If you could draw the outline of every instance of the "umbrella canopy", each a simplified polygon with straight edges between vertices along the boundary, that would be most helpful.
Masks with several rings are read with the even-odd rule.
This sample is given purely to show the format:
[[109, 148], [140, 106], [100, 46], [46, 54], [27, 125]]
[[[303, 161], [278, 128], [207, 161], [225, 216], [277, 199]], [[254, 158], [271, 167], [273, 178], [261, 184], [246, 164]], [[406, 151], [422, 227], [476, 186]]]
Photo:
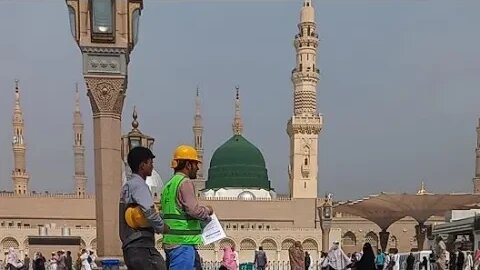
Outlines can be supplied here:
[[423, 189], [416, 194], [398, 193], [382, 193], [369, 196], [360, 200], [340, 202], [333, 205], [336, 212], [346, 213], [361, 217], [376, 223], [382, 229], [386, 229], [392, 224], [400, 219], [410, 216], [420, 223], [423, 223], [433, 216], [443, 216], [447, 211], [454, 210], [464, 210], [474, 208], [480, 203], [480, 194], [455, 193], [447, 194], [438, 194], [428, 193]]

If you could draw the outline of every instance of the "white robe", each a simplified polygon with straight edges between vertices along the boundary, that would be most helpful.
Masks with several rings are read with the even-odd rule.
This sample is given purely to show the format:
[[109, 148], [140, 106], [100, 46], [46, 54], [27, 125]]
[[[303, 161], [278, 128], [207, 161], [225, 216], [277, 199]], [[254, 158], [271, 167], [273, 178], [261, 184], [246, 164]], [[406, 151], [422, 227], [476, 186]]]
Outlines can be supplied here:
[[392, 257], [395, 263], [392, 269], [393, 270], [400, 270], [400, 256], [399, 254], [395, 254], [393, 255], [392, 256]]
[[88, 260], [89, 254], [87, 253], [83, 253], [80, 257], [82, 264], [81, 270], [92, 270], [90, 264], [89, 262], [88, 264]]
[[335, 269], [336, 270], [342, 270], [346, 269], [348, 264], [350, 264], [350, 260], [341, 249], [337, 247], [338, 248], [331, 248], [325, 260], [323, 261], [322, 266], [323, 267], [329, 266]]
[[467, 254], [469, 255], [465, 255], [465, 257], [464, 270], [471, 270], [474, 265], [473, 260], [473, 258], [471, 254]]
[[18, 256], [17, 254], [13, 248], [9, 248], [9, 252], [8, 252], [6, 264], [10, 264], [16, 268], [20, 268], [24, 265], [23, 264], [18, 258]]

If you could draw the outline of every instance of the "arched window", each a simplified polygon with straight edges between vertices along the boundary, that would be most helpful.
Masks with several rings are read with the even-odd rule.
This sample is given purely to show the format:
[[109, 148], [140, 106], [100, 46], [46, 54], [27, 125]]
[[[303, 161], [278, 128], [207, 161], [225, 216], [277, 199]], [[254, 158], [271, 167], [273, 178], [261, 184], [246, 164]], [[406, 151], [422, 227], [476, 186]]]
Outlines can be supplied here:
[[398, 248], [398, 241], [396, 237], [395, 236], [391, 236], [390, 239], [389, 244], [389, 248]]
[[240, 246], [240, 250], [255, 250], [256, 248], [256, 243], [251, 239], [245, 239], [241, 241]]
[[345, 246], [356, 246], [356, 237], [354, 233], [350, 231], [349, 231], [345, 233], [342, 238], [342, 245]]
[[4, 250], [8, 250], [10, 248], [18, 249], [19, 248], [19, 244], [17, 240], [15, 238], [11, 237], [5, 237], [1, 242], [3, 249]]
[[378, 238], [377, 234], [372, 231], [368, 232], [365, 237], [365, 242], [367, 242], [371, 244], [375, 251], [378, 244]]
[[290, 239], [286, 239], [282, 242], [281, 247], [282, 250], [287, 250], [294, 244], [294, 240]]
[[223, 248], [228, 246], [233, 247], [235, 247], [236, 246], [234, 241], [231, 239], [226, 238], [226, 239], [221, 240], [219, 244], [220, 248], [220, 250], [223, 250]]
[[277, 244], [274, 240], [270, 239], [266, 239], [261, 242], [261, 246], [262, 246], [264, 250], [277, 250]]
[[93, 239], [90, 244], [90, 247], [94, 250], [98, 249], [97, 248], [97, 240], [95, 239]]
[[304, 250], [313, 251], [318, 251], [318, 246], [317, 242], [313, 239], [307, 239], [303, 241], [302, 246]]

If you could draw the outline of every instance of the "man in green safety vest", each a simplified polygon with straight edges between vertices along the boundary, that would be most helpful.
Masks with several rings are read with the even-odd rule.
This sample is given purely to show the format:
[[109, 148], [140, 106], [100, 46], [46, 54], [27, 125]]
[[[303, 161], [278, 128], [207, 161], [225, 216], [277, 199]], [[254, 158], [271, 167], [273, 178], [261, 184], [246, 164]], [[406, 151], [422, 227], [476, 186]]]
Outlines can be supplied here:
[[213, 213], [212, 207], [208, 206], [200, 206], [196, 198], [194, 186], [191, 180], [197, 178], [198, 165], [201, 161], [198, 157], [197, 151], [192, 147], [187, 145], [181, 145], [175, 149], [171, 166], [174, 170], [174, 175], [164, 187], [161, 196], [161, 207], [165, 223], [171, 229], [163, 237], [163, 244], [167, 259], [167, 265], [170, 270], [187, 270], [197, 269], [199, 261], [196, 246], [202, 244], [201, 228], [201, 222], [206, 222], [210, 221], [210, 217]]

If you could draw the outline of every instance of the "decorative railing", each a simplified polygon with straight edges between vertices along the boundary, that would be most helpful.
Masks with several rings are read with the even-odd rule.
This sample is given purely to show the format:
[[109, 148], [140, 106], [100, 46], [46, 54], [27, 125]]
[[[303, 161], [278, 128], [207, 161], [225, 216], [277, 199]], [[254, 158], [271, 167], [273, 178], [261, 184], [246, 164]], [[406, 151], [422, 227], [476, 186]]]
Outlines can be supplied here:
[[[269, 261], [268, 265], [268, 269], [271, 270], [291, 270], [289, 261]], [[221, 267], [221, 262], [220, 262], [206, 261], [208, 262], [203, 262], [202, 265], [203, 270], [217, 270]], [[309, 268], [309, 270], [321, 270], [321, 262], [319, 261], [315, 261], [313, 262], [312, 262]], [[242, 267], [239, 268], [242, 269]]]
[[291, 201], [291, 199], [290, 197], [286, 197], [268, 198], [264, 198], [246, 199], [242, 200], [237, 197], [203, 197], [203, 196], [199, 198], [200, 200], [217, 201], [273, 201], [271, 202], [280, 201]]
[[32, 193], [34, 192], [27, 194], [16, 194], [12, 192], [0, 192], [0, 197], [6, 197], [27, 198], [46, 198], [44, 197], [51, 198], [74, 199], [93, 199], [96, 197], [93, 195], [84, 195], [82, 196], [74, 194], [53, 193]]

